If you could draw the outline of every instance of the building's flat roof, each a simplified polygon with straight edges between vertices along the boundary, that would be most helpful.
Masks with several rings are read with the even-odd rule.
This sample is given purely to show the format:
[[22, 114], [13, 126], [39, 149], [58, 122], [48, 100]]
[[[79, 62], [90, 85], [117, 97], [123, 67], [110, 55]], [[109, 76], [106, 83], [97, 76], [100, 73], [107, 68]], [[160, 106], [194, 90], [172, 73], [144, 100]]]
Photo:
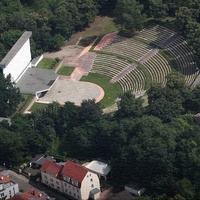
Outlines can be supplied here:
[[25, 31], [22, 35], [10, 50], [3, 59], [0, 63], [0, 68], [5, 68], [13, 58], [20, 49], [30, 37], [31, 37], [32, 33], [31, 31]]
[[87, 168], [94, 172], [95, 172], [101, 175], [107, 175], [110, 171], [110, 166], [108, 166], [108, 164], [98, 161], [95, 160], [86, 165], [84, 166]]
[[19, 87], [21, 93], [30, 94], [34, 94], [39, 91], [44, 91], [49, 89], [58, 76], [53, 70], [48, 69], [32, 68], [28, 68], [24, 75], [22, 76], [18, 82], [17, 81], [16, 87]]

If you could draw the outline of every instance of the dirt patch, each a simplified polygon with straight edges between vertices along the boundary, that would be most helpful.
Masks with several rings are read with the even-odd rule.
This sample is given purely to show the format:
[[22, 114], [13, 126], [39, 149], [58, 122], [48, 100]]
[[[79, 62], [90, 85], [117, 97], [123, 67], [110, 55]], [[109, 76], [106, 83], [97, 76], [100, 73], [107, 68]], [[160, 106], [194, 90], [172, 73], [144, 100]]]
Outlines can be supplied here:
[[[98, 16], [94, 19], [96, 20], [93, 22], [84, 30], [75, 34], [71, 37], [67, 43], [67, 45], [75, 45], [80, 38], [82, 38], [79, 44], [84, 43], [82, 44], [86, 45], [90, 43], [95, 39], [95, 37], [109, 33], [114, 31], [118, 28], [115, 27], [114, 21], [113, 23], [113, 18], [105, 17], [107, 16], [101, 17], [102, 16]], [[87, 41], [87, 44], [85, 44], [85, 41]]]
[[57, 57], [61, 59], [63, 59], [65, 57], [75, 57], [79, 55], [82, 51], [84, 48], [80, 46], [72, 45], [65, 45], [67, 46], [63, 46], [60, 51], [54, 52], [48, 53], [50, 52], [45, 52], [44, 54], [44, 58], [51, 58], [53, 59]]

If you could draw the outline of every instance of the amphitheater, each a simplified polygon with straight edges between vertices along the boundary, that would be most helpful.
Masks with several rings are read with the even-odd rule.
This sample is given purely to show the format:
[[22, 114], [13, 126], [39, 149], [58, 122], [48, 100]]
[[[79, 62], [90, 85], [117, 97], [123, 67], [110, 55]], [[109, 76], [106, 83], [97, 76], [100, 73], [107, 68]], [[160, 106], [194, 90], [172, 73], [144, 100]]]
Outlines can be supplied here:
[[[124, 91], [131, 91], [140, 96], [144, 94], [148, 86], [152, 82], [159, 82], [164, 86], [166, 83], [166, 76], [173, 70], [172, 67], [166, 58], [165, 53], [170, 54], [176, 63], [178, 71], [185, 75], [185, 82], [190, 86], [193, 84], [199, 73], [193, 54], [184, 38], [177, 33], [162, 26], [154, 24], [139, 32], [132, 38], [119, 37], [118, 32], [115, 32], [105, 35], [95, 47], [93, 51], [82, 53], [80, 57], [64, 59], [65, 65], [70, 65], [75, 66], [77, 72], [72, 75], [79, 80], [82, 75], [86, 75], [89, 73], [98, 73], [110, 77], [110, 83], [119, 83]], [[164, 50], [164, 54], [162, 50]]]

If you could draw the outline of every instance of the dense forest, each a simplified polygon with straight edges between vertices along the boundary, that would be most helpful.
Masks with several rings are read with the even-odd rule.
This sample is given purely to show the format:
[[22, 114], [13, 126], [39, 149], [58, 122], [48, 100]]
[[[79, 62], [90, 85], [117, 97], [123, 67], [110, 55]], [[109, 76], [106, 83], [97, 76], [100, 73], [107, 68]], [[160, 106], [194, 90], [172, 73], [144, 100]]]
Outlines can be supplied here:
[[36, 111], [29, 115], [17, 114], [12, 118], [12, 125], [10, 126], [5, 122], [0, 123], [0, 162], [14, 165], [24, 162], [39, 153], [45, 152], [52, 155], [58, 155], [66, 159], [75, 158], [79, 160], [88, 160], [100, 158], [110, 163], [112, 167], [112, 182], [119, 185], [134, 181], [145, 185], [148, 189], [148, 194], [159, 200], [166, 199], [170, 197], [174, 197], [174, 199], [200, 199], [200, 186], [199, 182], [200, 174], [200, 127], [194, 118], [194, 114], [200, 111], [200, 86], [191, 91], [184, 83], [184, 78], [179, 73], [173, 73], [168, 75], [168, 81], [165, 89], [155, 83], [148, 92], [148, 96], [149, 106], [143, 107], [144, 100], [141, 98], [136, 98], [129, 92], [122, 94], [121, 99], [118, 104], [118, 109], [115, 113], [109, 114], [104, 114], [99, 103], [95, 104], [94, 100], [84, 100], [79, 108], [72, 103], [67, 101], [62, 108], [57, 102], [49, 104], [47, 108]]
[[196, 56], [197, 60], [199, 60], [200, 32], [200, 2], [196, 0], [117, 0], [52, 0], [32, 0], [28, 1], [24, 0], [0, 0], [0, 6], [1, 10], [0, 15], [0, 60], [6, 54], [22, 33], [25, 30], [33, 31], [32, 40], [32, 53], [33, 57], [45, 51], [52, 51], [57, 50], [76, 32], [84, 29], [88, 24], [94, 20], [97, 14], [102, 15], [110, 15], [116, 18], [116, 23], [123, 29], [131, 31], [136, 31], [142, 29], [149, 19], [153, 20], [158, 23], [163, 19], [167, 19], [167, 17], [172, 17], [175, 19], [174, 24], [175, 31], [177, 31], [187, 39]]
[[[15, 114], [10, 127], [5, 121], [0, 123], [0, 162], [13, 165], [27, 161], [38, 153], [45, 153], [59, 156], [65, 159], [74, 158], [81, 160], [102, 159], [108, 161], [112, 167], [112, 183], [118, 185], [130, 182], [137, 182], [143, 184], [147, 189], [147, 195], [158, 200], [185, 200], [200, 199], [200, 127], [194, 115], [200, 111], [200, 86], [192, 90], [184, 84], [184, 76], [175, 72], [167, 76], [168, 80], [165, 88], [158, 84], [153, 84], [148, 92], [148, 106], [143, 107], [145, 101], [141, 98], [136, 98], [129, 92], [122, 94], [117, 111], [111, 114], [104, 114], [99, 103], [95, 104], [93, 100], [84, 100], [79, 108], [69, 101], [62, 107], [56, 102], [49, 104], [47, 108], [36, 111], [29, 115]], [[44, 51], [52, 51], [57, 50], [76, 32], [83, 29], [94, 19], [97, 14], [103, 15], [107, 14], [115, 16], [115, 21], [121, 29], [132, 32], [142, 29], [148, 20], [153, 20], [159, 23], [163, 19], [173, 17], [177, 32], [185, 37], [196, 55], [198, 61], [200, 57], [199, 49], [200, 45], [200, 2], [196, 0], [111, 0], [29, 0], [0, 0], [1, 11], [0, 16], [0, 59], [3, 57], [25, 30], [33, 31], [33, 36], [31, 41], [33, 57]], [[14, 112], [21, 98], [19, 92], [10, 81], [10, 77], [5, 78], [0, 74], [0, 108], [1, 116], [8, 116]]]

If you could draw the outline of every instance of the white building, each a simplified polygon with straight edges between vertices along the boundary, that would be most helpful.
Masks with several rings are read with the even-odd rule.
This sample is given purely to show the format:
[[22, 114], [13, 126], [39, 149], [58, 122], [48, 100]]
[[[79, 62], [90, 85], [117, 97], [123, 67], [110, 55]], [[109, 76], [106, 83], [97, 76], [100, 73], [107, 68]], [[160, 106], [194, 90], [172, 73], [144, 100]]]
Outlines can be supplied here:
[[46, 160], [42, 166], [40, 170], [41, 170], [41, 182], [55, 189], [76, 199], [83, 200], [87, 200], [91, 198], [95, 200], [99, 198], [100, 196], [100, 184], [98, 176], [94, 173], [90, 171], [86, 168], [78, 164], [71, 162], [72, 161], [67, 161], [64, 166], [53, 162], [53, 161]]
[[62, 187], [62, 182], [59, 178], [59, 175], [62, 168], [62, 166], [50, 160], [45, 160], [45, 161], [40, 169], [41, 173], [41, 182], [47, 185], [52, 188], [61, 192], [63, 192]]
[[0, 174], [0, 199], [8, 199], [12, 197], [17, 193], [19, 192], [19, 188], [18, 184], [13, 181], [8, 177], [2, 174]]
[[15, 82], [16, 83], [28, 68], [31, 67], [31, 58], [30, 41], [29, 37], [30, 38], [32, 34], [33, 33], [29, 31], [25, 31], [15, 44], [10, 50], [0, 63], [0, 67], [3, 71], [3, 73], [5, 77], [9, 74], [11, 74], [11, 80]]
[[98, 176], [94, 173], [90, 171], [86, 168], [78, 164], [74, 163], [70, 161], [67, 161], [61, 173], [62, 174], [63, 182], [63, 192], [77, 199], [83, 200], [87, 200], [90, 198], [94, 199], [98, 199], [100, 195], [100, 184]]

